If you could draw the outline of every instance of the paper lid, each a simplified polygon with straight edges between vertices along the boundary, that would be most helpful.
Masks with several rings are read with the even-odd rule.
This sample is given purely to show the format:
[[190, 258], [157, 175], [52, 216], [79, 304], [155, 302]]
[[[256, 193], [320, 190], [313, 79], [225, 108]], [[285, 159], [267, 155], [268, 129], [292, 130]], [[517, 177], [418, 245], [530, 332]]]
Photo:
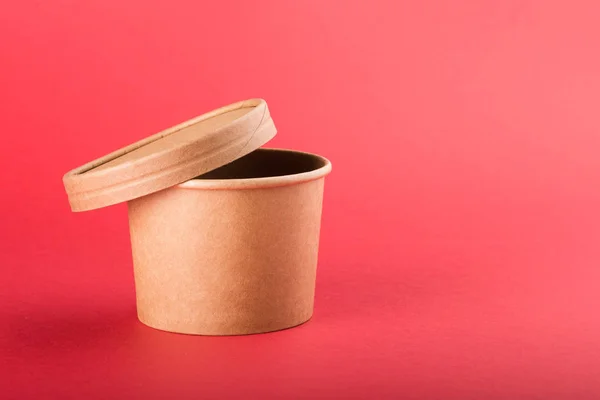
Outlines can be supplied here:
[[251, 99], [223, 107], [170, 128], [68, 172], [62, 179], [73, 211], [87, 211], [131, 200], [181, 183], [240, 158], [263, 145], [275, 136], [276, 130], [265, 101], [261, 99]]

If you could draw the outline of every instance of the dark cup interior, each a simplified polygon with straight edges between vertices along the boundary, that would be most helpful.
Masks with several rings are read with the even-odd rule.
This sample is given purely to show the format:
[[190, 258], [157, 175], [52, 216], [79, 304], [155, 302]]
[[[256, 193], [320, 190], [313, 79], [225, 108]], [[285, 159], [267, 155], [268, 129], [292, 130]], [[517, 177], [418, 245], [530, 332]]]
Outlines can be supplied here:
[[195, 178], [204, 180], [217, 179], [245, 179], [282, 176], [298, 174], [312, 171], [323, 167], [327, 164], [326, 160], [314, 155], [293, 151], [269, 149], [258, 149], [230, 163]]

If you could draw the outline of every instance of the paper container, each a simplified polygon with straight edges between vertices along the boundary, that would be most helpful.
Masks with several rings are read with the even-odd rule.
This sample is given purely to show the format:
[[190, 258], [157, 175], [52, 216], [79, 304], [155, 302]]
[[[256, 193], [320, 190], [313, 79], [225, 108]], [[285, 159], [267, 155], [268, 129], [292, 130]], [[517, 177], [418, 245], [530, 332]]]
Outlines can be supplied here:
[[230, 335], [258, 333], [288, 328], [306, 322], [312, 316], [317, 262], [324, 179], [331, 169], [329, 161], [316, 155], [286, 150], [258, 149], [277, 133], [265, 100], [251, 99], [223, 107], [180, 124], [68, 172], [62, 179], [73, 211], [87, 211], [127, 201], [128, 205], [138, 316], [141, 322], [156, 329], [189, 334]]
[[157, 329], [183, 333], [211, 335], [233, 335], [274, 331], [298, 325], [308, 320], [312, 315], [322, 206], [324, 178], [331, 168], [330, 163], [324, 158], [300, 152], [261, 149], [199, 178], [160, 192], [130, 201], [128, 206], [138, 313], [141, 322]]

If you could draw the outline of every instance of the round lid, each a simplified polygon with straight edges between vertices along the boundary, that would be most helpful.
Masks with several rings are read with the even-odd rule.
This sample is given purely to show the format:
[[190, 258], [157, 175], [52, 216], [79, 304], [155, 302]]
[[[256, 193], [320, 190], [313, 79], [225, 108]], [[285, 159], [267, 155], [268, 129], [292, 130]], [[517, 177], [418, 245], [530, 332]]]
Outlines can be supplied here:
[[127, 201], [168, 188], [196, 177], [235, 160], [260, 147], [275, 136], [276, 130], [265, 101], [261, 99], [253, 99], [239, 102], [223, 107], [170, 128], [68, 172], [62, 179], [73, 211], [87, 211]]

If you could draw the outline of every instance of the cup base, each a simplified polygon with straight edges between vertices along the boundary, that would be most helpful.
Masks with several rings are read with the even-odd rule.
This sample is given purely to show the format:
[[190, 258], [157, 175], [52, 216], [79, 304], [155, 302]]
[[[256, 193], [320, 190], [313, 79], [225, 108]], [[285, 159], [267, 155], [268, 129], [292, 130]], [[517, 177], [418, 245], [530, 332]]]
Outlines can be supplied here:
[[211, 337], [230, 336], [245, 336], [263, 334], [272, 333], [295, 328], [304, 325], [311, 321], [313, 316], [312, 313], [309, 317], [300, 321], [276, 327], [272, 327], [267, 329], [259, 329], [243, 331], [239, 330], [223, 331], [219, 332], [219, 331], [207, 329], [208, 330], [202, 330], [169, 328], [164, 326], [159, 326], [143, 320], [139, 315], [137, 317], [138, 321], [145, 326], [158, 331], [193, 336], [207, 336]]

